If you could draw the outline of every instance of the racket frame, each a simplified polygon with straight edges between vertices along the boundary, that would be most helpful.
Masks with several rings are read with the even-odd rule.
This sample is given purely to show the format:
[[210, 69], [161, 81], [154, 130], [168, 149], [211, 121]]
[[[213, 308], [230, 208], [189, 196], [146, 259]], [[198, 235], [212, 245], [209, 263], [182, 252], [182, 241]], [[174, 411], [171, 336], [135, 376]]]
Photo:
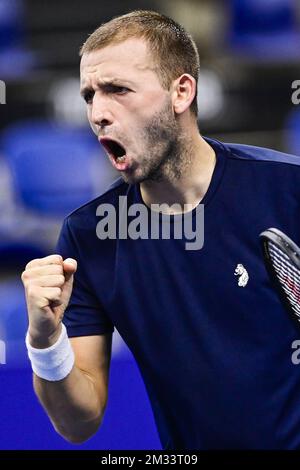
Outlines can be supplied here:
[[268, 246], [268, 242], [272, 242], [276, 246], [287, 256], [296, 269], [300, 270], [300, 248], [285, 234], [278, 229], [274, 228], [270, 228], [259, 234], [265, 265], [271, 281], [276, 290], [283, 305], [291, 317], [297, 324], [299, 329], [300, 316], [298, 316], [292, 308], [285, 292], [278, 278], [269, 253]]

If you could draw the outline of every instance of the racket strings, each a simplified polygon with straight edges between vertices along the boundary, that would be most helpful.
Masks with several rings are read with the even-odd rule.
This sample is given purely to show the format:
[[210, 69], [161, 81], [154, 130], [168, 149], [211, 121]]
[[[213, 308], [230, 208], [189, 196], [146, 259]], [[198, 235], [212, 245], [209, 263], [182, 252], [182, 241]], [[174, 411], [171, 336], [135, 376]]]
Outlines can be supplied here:
[[291, 262], [288, 256], [281, 250], [276, 245], [269, 241], [268, 246], [268, 251], [278, 280], [282, 288], [286, 294], [289, 302], [293, 310], [298, 317], [300, 317], [300, 272]]

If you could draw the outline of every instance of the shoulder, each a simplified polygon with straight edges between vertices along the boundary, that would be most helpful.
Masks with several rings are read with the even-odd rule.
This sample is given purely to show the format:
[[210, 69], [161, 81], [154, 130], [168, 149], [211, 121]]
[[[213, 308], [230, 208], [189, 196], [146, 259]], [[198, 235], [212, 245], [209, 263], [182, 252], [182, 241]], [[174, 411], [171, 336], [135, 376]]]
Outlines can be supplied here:
[[118, 196], [126, 194], [129, 188], [128, 184], [124, 182], [122, 178], [118, 178], [109, 186], [107, 190], [97, 197], [81, 206], [68, 215], [68, 217], [72, 217], [82, 213], [87, 212], [95, 207], [99, 204], [104, 203], [108, 203], [115, 204], [118, 200]]
[[300, 156], [290, 154], [277, 151], [272, 149], [248, 145], [239, 144], [225, 143], [224, 146], [228, 152], [229, 158], [235, 159], [241, 161], [246, 161], [254, 163], [258, 163], [283, 164], [290, 166], [296, 167], [300, 168]]
[[124, 182], [122, 178], [119, 178], [111, 184], [107, 190], [96, 198], [88, 202], [76, 209], [65, 217], [65, 224], [69, 226], [69, 228], [79, 228], [87, 230], [87, 229], [91, 228], [94, 230], [97, 220], [96, 216], [98, 207], [103, 204], [109, 204], [117, 208], [120, 196], [127, 194], [130, 188], [128, 184]]

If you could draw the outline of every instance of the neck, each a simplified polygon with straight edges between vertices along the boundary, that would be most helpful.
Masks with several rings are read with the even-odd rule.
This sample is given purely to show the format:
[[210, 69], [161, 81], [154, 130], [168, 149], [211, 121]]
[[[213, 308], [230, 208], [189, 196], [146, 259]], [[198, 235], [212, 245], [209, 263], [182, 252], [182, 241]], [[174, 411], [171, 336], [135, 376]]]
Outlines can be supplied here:
[[214, 169], [216, 160], [216, 156], [214, 151], [210, 145], [200, 136], [198, 128], [191, 131], [182, 141], [182, 151], [185, 155], [188, 163], [184, 170], [178, 178], [163, 178], [158, 181], [146, 180], [140, 184], [140, 188], [143, 201], [149, 207], [153, 204], [167, 204], [169, 207], [176, 203], [177, 207], [164, 209], [163, 212], [171, 214], [190, 211], [200, 203], [208, 189]]

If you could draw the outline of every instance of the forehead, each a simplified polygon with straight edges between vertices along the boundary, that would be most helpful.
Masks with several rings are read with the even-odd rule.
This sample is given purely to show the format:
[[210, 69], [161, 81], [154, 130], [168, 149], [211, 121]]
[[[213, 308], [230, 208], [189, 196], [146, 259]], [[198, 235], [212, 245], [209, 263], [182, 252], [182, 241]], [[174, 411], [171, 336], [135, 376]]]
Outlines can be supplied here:
[[117, 44], [109, 45], [97, 50], [87, 53], [82, 56], [80, 67], [81, 79], [84, 81], [94, 75], [109, 78], [119, 75], [125, 77], [136, 76], [137, 73], [142, 74], [149, 72], [154, 72], [154, 66], [153, 66], [146, 42], [142, 39], [132, 38]]

